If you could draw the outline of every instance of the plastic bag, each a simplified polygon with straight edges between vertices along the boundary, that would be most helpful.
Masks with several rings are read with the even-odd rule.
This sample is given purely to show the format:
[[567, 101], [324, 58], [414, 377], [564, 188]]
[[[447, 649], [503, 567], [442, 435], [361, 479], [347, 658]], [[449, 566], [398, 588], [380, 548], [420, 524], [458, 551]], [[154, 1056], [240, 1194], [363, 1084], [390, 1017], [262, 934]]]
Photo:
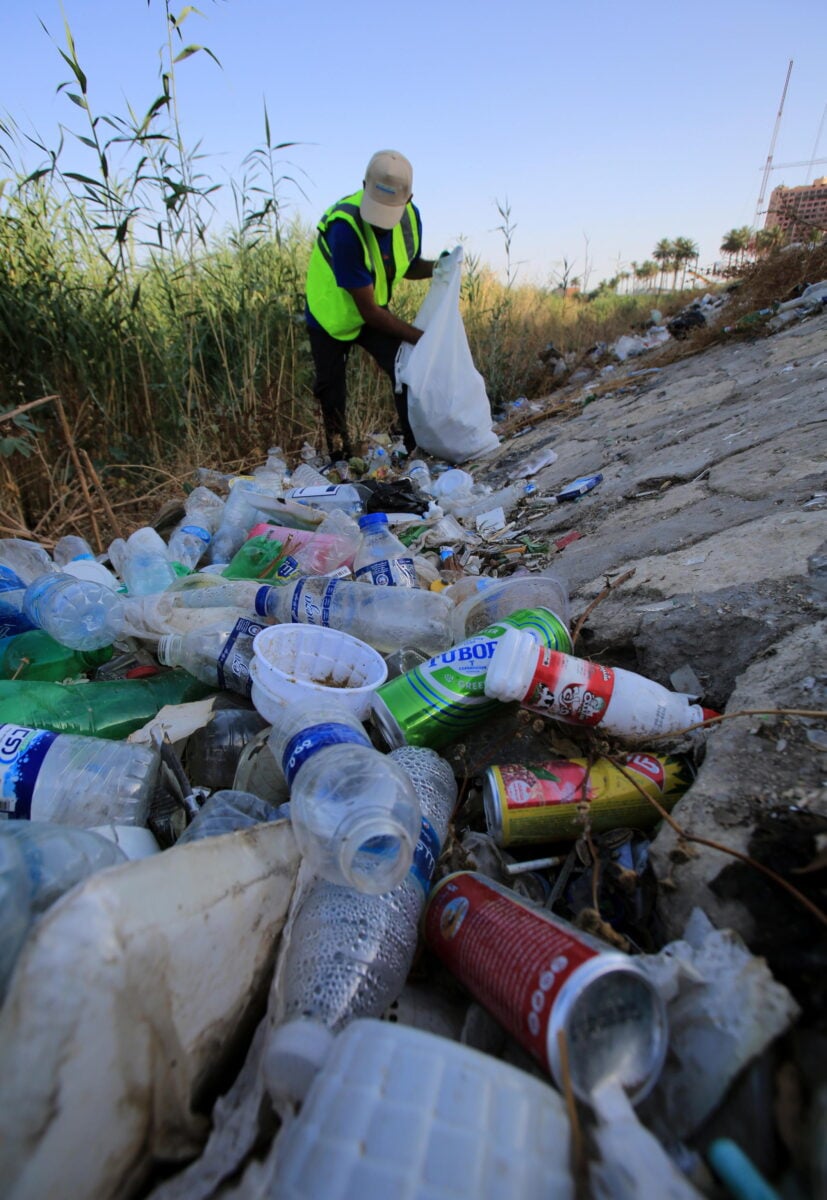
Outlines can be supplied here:
[[413, 324], [425, 331], [416, 346], [403, 343], [397, 356], [396, 367], [397, 388], [407, 383], [409, 420], [418, 445], [429, 454], [456, 463], [489, 453], [498, 447], [499, 440], [491, 427], [491, 412], [483, 378], [474, 366], [459, 309], [459, 300], [463, 249], [459, 245], [447, 257], [448, 270], [444, 278], [434, 279]]

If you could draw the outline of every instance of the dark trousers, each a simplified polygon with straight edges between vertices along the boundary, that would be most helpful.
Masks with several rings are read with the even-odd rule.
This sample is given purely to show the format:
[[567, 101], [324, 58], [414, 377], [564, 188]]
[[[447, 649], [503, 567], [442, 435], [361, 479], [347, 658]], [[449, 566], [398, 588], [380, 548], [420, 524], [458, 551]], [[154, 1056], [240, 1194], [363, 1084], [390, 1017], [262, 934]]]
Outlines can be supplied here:
[[[357, 338], [351, 341], [342, 341], [334, 338], [321, 328], [307, 325], [315, 371], [313, 393], [321, 407], [328, 451], [332, 458], [340, 453], [346, 457], [351, 457], [352, 449], [347, 429], [346, 410], [347, 397], [346, 380], [347, 361], [352, 347], [357, 344], [367, 351], [390, 379], [391, 387], [395, 388], [395, 358], [401, 343], [399, 339], [364, 325]], [[401, 394], [394, 391], [394, 399], [400, 428], [406, 449], [411, 452], [417, 444], [408, 420], [407, 388], [403, 387]], [[341, 440], [341, 452], [336, 449], [336, 440]]]

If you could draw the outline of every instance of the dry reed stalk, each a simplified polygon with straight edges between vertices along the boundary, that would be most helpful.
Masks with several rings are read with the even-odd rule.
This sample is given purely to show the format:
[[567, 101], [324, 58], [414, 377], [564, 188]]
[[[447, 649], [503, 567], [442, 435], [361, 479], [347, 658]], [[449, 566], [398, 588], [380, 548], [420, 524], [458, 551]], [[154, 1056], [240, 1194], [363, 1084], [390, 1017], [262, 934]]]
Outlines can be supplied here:
[[119, 522], [114, 513], [100, 479], [86, 450], [81, 448], [80, 452], [87, 470], [97, 491], [111, 527], [118, 538], [123, 538], [124, 534]]
[[86, 480], [71, 430], [69, 426], [62, 400], [56, 396], [56, 407], [67, 444], [87, 506], [98, 553], [103, 551], [103, 542]]

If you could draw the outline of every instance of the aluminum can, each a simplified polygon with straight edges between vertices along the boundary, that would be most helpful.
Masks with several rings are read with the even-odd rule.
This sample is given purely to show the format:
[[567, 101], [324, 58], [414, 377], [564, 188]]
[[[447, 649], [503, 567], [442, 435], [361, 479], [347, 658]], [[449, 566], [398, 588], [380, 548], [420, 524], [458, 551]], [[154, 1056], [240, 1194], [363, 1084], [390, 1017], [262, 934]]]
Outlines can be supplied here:
[[[488, 832], [500, 846], [576, 839], [584, 833], [586, 816], [590, 830], [598, 833], [617, 828], [648, 829], [660, 820], [660, 814], [613, 763], [601, 758], [590, 766], [586, 758], [552, 760], [537, 764], [500, 764], [486, 769], [483, 782], [483, 803]], [[686, 759], [636, 752], [622, 756], [624, 769], [668, 812], [691, 783], [693, 772]]]
[[593, 1089], [611, 1079], [624, 1087], [634, 1104], [642, 1100], [654, 1085], [662, 1069], [669, 1036], [664, 1002], [650, 979], [634, 959], [618, 952], [476, 872], [458, 872], [446, 877], [432, 890], [424, 916], [424, 941], [469, 991], [539, 1063], [561, 1089], [565, 1080], [558, 1032], [566, 1035], [569, 1080], [576, 1095], [587, 1102]]
[[570, 651], [571, 639], [565, 623], [548, 608], [532, 608], [519, 610], [379, 688], [374, 696], [372, 718], [382, 738], [392, 748], [407, 744], [434, 748], [459, 739], [470, 729], [497, 709], [499, 702], [484, 695], [486, 669], [499, 639], [508, 627], [528, 631], [540, 647]]

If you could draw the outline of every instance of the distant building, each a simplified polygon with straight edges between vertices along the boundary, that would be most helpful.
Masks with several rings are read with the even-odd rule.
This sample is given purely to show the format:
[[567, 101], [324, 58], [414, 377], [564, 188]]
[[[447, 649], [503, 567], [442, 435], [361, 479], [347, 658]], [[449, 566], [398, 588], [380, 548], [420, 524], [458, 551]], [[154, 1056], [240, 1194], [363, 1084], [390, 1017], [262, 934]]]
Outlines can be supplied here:
[[765, 229], [777, 225], [781, 227], [787, 241], [808, 238], [814, 231], [827, 229], [827, 175], [807, 185], [790, 188], [783, 185], [776, 187], [772, 192], [765, 222]]

